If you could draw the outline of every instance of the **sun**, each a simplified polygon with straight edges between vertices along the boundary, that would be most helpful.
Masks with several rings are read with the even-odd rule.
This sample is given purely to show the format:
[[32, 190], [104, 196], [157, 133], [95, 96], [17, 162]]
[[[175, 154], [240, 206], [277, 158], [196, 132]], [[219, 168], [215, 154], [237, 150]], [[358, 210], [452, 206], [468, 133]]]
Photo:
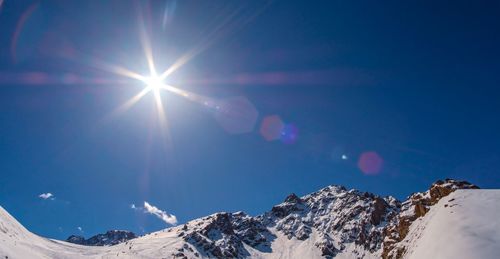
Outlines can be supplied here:
[[154, 94], [158, 94], [163, 87], [164, 87], [164, 83], [162, 79], [158, 76], [154, 74], [151, 75], [151, 76], [143, 78], [145, 79], [143, 80], [146, 85], [146, 87], [150, 92], [151, 90]]
[[[144, 89], [140, 94], [142, 95], [148, 93], [148, 92], [152, 92], [156, 101], [157, 108], [159, 113], [160, 117], [164, 116], [163, 107], [160, 92], [162, 89], [166, 89], [166, 86], [162, 78], [158, 76], [154, 69], [152, 69], [151, 73], [150, 71], [150, 76], [145, 76], [142, 80], [145, 84], [146, 85]], [[159, 118], [162, 119], [164, 118]]]

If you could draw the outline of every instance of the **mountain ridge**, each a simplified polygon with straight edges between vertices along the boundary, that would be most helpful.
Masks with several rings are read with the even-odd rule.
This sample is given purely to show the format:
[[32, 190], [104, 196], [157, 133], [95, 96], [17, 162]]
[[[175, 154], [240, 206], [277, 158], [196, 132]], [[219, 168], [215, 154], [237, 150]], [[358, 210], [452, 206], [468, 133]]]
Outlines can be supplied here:
[[[123, 250], [119, 254], [127, 254], [132, 258], [144, 256], [135, 250], [138, 244], [147, 245], [146, 240], [165, 239], [169, 244], [156, 249], [149, 247], [150, 250], [173, 258], [241, 258], [249, 257], [272, 258], [276, 253], [287, 254], [289, 258], [303, 257], [322, 258], [403, 258], [408, 249], [408, 242], [403, 242], [408, 235], [412, 223], [426, 215], [428, 211], [444, 197], [459, 189], [478, 189], [478, 187], [465, 181], [447, 179], [434, 182], [427, 191], [412, 194], [402, 202], [391, 196], [382, 197], [374, 194], [353, 189], [349, 190], [342, 186], [330, 185], [315, 192], [299, 197], [293, 193], [287, 196], [283, 202], [274, 206], [268, 211], [260, 215], [252, 217], [243, 212], [221, 212], [190, 221], [182, 225], [151, 233], [139, 238], [127, 239], [98, 244]], [[85, 244], [80, 238], [76, 241]]]
[[136, 234], [130, 231], [120, 230], [110, 230], [103, 234], [98, 234], [86, 239], [82, 236], [76, 235], [72, 235], [67, 238], [66, 241], [72, 243], [81, 245], [96, 246], [104, 246], [115, 245], [127, 241], [131, 239], [137, 238]]

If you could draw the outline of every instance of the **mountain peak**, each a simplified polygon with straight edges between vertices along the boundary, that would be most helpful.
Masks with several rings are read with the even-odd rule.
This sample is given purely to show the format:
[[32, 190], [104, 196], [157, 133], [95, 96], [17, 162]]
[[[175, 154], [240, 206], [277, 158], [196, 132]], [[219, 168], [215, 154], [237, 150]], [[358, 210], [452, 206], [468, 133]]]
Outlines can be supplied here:
[[103, 234], [98, 234], [93, 236], [86, 240], [83, 236], [73, 235], [69, 236], [66, 241], [72, 243], [81, 245], [94, 246], [107, 246], [114, 245], [133, 239], [137, 237], [133, 232], [121, 230], [110, 230]]
[[284, 201], [284, 202], [293, 203], [300, 203], [301, 201], [301, 199], [294, 193], [290, 193], [292, 194], [288, 195]]
[[[97, 257], [107, 257], [121, 255], [135, 257], [161, 258], [167, 256], [175, 258], [263, 258], [272, 257], [278, 254], [285, 255], [289, 258], [332, 258], [338, 256], [345, 258], [371, 258], [398, 259], [414, 252], [415, 244], [427, 225], [423, 225], [434, 213], [437, 208], [444, 217], [460, 208], [465, 213], [472, 200], [476, 209], [483, 198], [491, 205], [492, 197], [500, 197], [500, 193], [488, 195], [474, 192], [461, 192], [459, 196], [452, 193], [459, 189], [477, 189], [478, 187], [467, 182], [449, 179], [434, 182], [426, 192], [414, 193], [402, 202], [390, 196], [384, 197], [354, 189], [348, 190], [342, 186], [332, 185], [301, 197], [293, 193], [287, 196], [283, 202], [274, 206], [270, 211], [258, 216], [252, 216], [240, 211], [233, 213], [221, 212], [190, 221], [185, 224], [146, 235], [138, 238], [131, 232], [119, 230], [111, 230], [87, 239], [81, 236], [71, 235], [67, 241], [72, 243], [90, 246], [111, 246], [105, 250], [81, 246], [73, 246], [56, 241], [51, 243], [27, 231], [0, 207], [0, 256], [6, 255], [10, 258], [21, 257], [17, 255], [30, 255], [30, 258], [45, 257], [54, 257], [55, 253], [65, 258], [84, 257], [91, 255]], [[468, 203], [454, 204], [469, 197]], [[489, 218], [496, 214], [490, 210]], [[454, 198], [442, 199], [453, 194]], [[442, 211], [445, 207], [450, 211]]]

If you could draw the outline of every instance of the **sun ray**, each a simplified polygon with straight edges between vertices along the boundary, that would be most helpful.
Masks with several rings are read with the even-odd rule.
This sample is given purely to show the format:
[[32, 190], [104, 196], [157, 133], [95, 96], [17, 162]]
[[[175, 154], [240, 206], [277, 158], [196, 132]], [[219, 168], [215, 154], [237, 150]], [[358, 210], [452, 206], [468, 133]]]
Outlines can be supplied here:
[[154, 96], [156, 103], [157, 111], [160, 123], [160, 125], [162, 128], [163, 131], [165, 125], [166, 125], [165, 113], [163, 107], [161, 96], [159, 91], [153, 91]]
[[74, 54], [70, 55], [61, 56], [71, 61], [79, 63], [108, 72], [121, 76], [132, 79], [143, 81], [145, 78], [143, 75], [121, 66], [107, 62], [94, 56], [89, 55], [77, 50], [73, 50]]
[[152, 47], [151, 46], [151, 42], [147, 31], [145, 22], [144, 17], [142, 13], [142, 9], [140, 3], [138, 6], [139, 12], [138, 12], [139, 34], [139, 39], [141, 44], [148, 64], [149, 70], [151, 74], [157, 74], [156, 69], [153, 57]]
[[168, 124], [167, 118], [162, 101], [160, 92], [161, 88], [156, 88], [158, 89], [153, 90], [153, 92], [156, 104], [158, 119], [159, 126], [161, 133], [163, 143], [163, 147], [167, 147], [166, 148], [170, 147], [171, 143], [170, 138], [170, 132], [167, 124]]
[[178, 69], [187, 63], [192, 59], [198, 55], [203, 52], [208, 48], [219, 38], [220, 38], [221, 34], [218, 34], [225, 26], [233, 20], [236, 15], [240, 12], [241, 8], [239, 8], [226, 18], [226, 19], [207, 35], [206, 40], [202, 42], [175, 61], [173, 65], [172, 65], [161, 74], [160, 77], [162, 80], [166, 78]]
[[161, 89], [166, 90], [177, 95], [187, 99], [190, 101], [195, 102], [200, 105], [213, 109], [217, 106], [216, 101], [212, 98], [197, 94], [175, 87], [174, 86], [165, 84], [166, 85], [163, 85]]
[[152, 90], [148, 87], [146, 87], [140, 92], [128, 100], [123, 104], [116, 109], [115, 112], [112, 113], [116, 114], [121, 113], [126, 111], [129, 109], [135, 104], [144, 96], [149, 92]]
[[148, 93], [152, 90], [146, 86], [145, 88], [122, 104], [109, 113], [105, 114], [98, 124], [103, 124], [108, 122], [114, 118], [127, 111], [146, 95]]
[[95, 60], [93, 61], [95, 67], [98, 67], [106, 71], [119, 75], [133, 79], [140, 80], [144, 80], [145, 77], [141, 75], [126, 68], [116, 65], [107, 63], [103, 61], [99, 61]]
[[141, 25], [139, 30], [141, 43], [148, 65], [151, 74], [156, 74], [156, 68], [154, 62], [152, 50], [150, 42], [148, 35], [144, 26], [144, 22], [142, 20]]
[[138, 11], [138, 28], [139, 38], [147, 63], [149, 70], [149, 75], [142, 75], [123, 67], [105, 62], [96, 58], [83, 58], [83, 60], [89, 63], [93, 66], [109, 72], [142, 82], [145, 86], [142, 90], [113, 111], [108, 118], [117, 115], [126, 111], [132, 107], [148, 93], [152, 93], [154, 98], [154, 108], [157, 114], [158, 122], [164, 141], [170, 142], [170, 138], [166, 113], [163, 104], [161, 93], [164, 90], [187, 99], [209, 109], [219, 109], [218, 101], [212, 98], [187, 91], [164, 82], [166, 78], [198, 55], [204, 52], [218, 40], [222, 37], [239, 29], [261, 13], [262, 10], [258, 12], [238, 17], [242, 10], [241, 6], [235, 10], [230, 11], [229, 15], [222, 18], [222, 22], [215, 25], [214, 29], [210, 31], [202, 41], [197, 44], [189, 51], [176, 60], [175, 62], [162, 73], [158, 75], [153, 55], [152, 43], [150, 38], [151, 32], [147, 30], [145, 17], [142, 13], [141, 3], [137, 2]]
[[163, 80], [194, 58], [205, 51], [218, 40], [223, 37], [241, 28], [250, 22], [263, 12], [273, 1], [270, 1], [260, 9], [254, 13], [247, 17], [240, 18], [239, 20], [234, 21], [238, 14], [242, 12], [243, 6], [235, 10], [228, 16], [206, 36], [206, 40], [202, 42], [176, 60], [173, 64], [162, 73], [161, 72], [160, 78]]
[[109, 71], [113, 72], [119, 75], [120, 75], [134, 79], [141, 80], [141, 81], [144, 80], [145, 77], [139, 74], [120, 66], [108, 64]]

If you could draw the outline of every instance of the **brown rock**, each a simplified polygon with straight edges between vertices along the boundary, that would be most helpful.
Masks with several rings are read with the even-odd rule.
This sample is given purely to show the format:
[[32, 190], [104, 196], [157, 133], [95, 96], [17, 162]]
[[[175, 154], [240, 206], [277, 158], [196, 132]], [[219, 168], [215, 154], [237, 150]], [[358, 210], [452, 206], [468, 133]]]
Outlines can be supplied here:
[[403, 217], [398, 215], [396, 222], [397, 222], [395, 226], [388, 226], [384, 231], [385, 236], [390, 238], [384, 242], [383, 245], [382, 258], [385, 259], [392, 258], [401, 259], [406, 250], [405, 247], [397, 247], [397, 244], [403, 240], [407, 235], [411, 224], [417, 219], [424, 216], [429, 211], [430, 207], [438, 202], [442, 198], [447, 196], [454, 191], [458, 189], [480, 189], [476, 186], [465, 181], [460, 181], [449, 179], [444, 180], [440, 180], [432, 184], [429, 190], [425, 193], [416, 193], [412, 195], [408, 199], [411, 205], [408, 210], [413, 209], [414, 213]]

